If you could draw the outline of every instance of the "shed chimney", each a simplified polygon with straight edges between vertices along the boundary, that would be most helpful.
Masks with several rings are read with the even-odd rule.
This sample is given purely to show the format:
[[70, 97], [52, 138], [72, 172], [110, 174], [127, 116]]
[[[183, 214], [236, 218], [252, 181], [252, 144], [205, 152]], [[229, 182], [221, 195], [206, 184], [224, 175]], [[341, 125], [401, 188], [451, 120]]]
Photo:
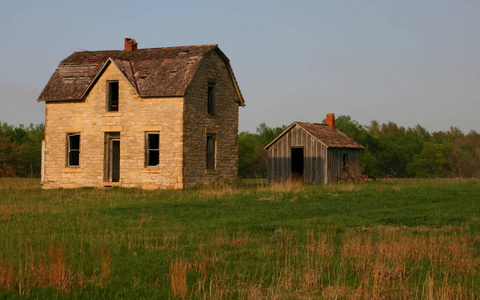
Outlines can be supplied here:
[[137, 50], [137, 42], [133, 39], [129, 38], [125, 38], [125, 51], [132, 51]]
[[335, 128], [335, 117], [334, 113], [328, 113], [326, 116], [326, 125], [331, 126], [329, 127]]

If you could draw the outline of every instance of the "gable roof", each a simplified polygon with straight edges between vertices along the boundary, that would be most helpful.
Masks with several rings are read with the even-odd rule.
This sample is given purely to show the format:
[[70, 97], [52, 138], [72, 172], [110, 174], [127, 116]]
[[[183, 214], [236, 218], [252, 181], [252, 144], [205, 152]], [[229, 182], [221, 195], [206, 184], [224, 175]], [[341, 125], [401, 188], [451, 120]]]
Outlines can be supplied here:
[[296, 126], [300, 127], [321, 143], [328, 148], [353, 148], [364, 149], [364, 147], [357, 143], [342, 132], [339, 129], [333, 128], [325, 124], [298, 122], [294, 122], [284, 130], [284, 131], [268, 144], [263, 149], [268, 149], [287, 133]]
[[118, 50], [106, 51], [86, 51], [76, 52], [62, 60], [40, 95], [37, 101], [84, 100], [96, 80], [110, 63], [114, 63], [129, 82], [140, 97], [152, 97], [183, 96], [196, 72], [204, 56], [212, 51], [216, 51], [226, 65], [239, 99], [239, 105], [244, 106], [244, 101], [235, 78], [228, 59], [218, 47], [218, 45], [209, 45], [189, 46], [158, 48], [138, 49], [131, 51]]

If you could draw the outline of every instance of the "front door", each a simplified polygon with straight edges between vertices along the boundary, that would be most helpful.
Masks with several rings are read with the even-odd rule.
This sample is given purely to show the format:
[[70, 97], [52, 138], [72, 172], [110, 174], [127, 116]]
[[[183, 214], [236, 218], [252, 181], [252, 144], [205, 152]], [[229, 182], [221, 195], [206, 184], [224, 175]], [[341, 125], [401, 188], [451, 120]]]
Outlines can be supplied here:
[[108, 147], [107, 154], [107, 177], [109, 182], [119, 182], [120, 176], [120, 133], [109, 133], [107, 136], [107, 143]]

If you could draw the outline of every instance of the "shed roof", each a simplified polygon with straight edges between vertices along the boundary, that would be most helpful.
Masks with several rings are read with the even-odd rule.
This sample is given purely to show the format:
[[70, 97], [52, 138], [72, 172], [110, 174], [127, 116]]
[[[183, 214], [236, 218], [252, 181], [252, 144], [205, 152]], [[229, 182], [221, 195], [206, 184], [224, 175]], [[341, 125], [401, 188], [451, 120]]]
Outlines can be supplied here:
[[76, 52], [62, 60], [40, 95], [37, 101], [84, 100], [96, 80], [110, 63], [114, 63], [133, 87], [140, 97], [152, 97], [181, 96], [185, 95], [186, 91], [200, 64], [205, 55], [215, 50], [225, 63], [238, 95], [240, 105], [244, 106], [244, 101], [230, 65], [229, 60], [216, 44], [211, 45], [203, 45], [159, 48], [137, 49], [133, 51], [116, 50], [106, 51], [86, 51]]
[[268, 149], [292, 129], [297, 126], [304, 130], [316, 139], [326, 147], [329, 148], [353, 148], [364, 149], [364, 147], [357, 143], [342, 132], [339, 129], [333, 128], [325, 124], [298, 122], [294, 122], [284, 130], [284, 131], [268, 144], [263, 149]]

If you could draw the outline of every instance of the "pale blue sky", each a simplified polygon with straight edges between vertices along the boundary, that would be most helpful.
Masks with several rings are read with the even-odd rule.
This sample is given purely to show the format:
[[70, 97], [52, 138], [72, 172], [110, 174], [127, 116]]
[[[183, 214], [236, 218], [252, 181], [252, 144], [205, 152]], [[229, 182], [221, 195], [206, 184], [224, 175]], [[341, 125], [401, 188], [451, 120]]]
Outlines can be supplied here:
[[294, 121], [321, 122], [329, 111], [339, 115], [348, 115], [364, 125], [375, 119], [381, 122], [392, 121], [404, 126], [422, 125], [430, 131], [447, 130], [451, 124], [466, 132], [473, 130], [480, 131], [480, 0], [393, 1], [263, 1], [259, 0], [225, 1], [89, 1], [46, 1], [1, 0], [0, 5], [0, 53], [3, 61], [0, 70], [0, 121], [11, 124], [44, 122], [44, 105], [35, 101], [60, 61], [75, 51], [123, 49], [123, 38], [134, 38], [142, 48], [216, 43], [229, 58], [246, 102], [246, 107], [240, 109], [240, 131], [254, 131], [261, 121], [270, 126], [288, 125]]

